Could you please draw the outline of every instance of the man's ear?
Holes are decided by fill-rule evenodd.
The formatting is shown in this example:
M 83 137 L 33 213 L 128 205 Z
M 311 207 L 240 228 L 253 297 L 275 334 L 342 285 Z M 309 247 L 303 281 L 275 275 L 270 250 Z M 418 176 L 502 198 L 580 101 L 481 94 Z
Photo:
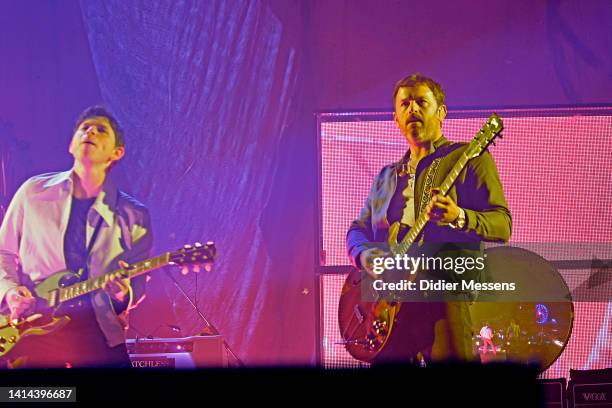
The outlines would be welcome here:
M 393 120 L 398 124 L 399 124 L 398 122 L 398 118 L 396 113 L 394 110 L 393 115 Z
M 125 155 L 125 147 L 121 146 L 114 148 L 113 153 L 111 157 L 113 162 L 118 161 Z
M 440 105 L 438 108 L 437 112 L 437 116 L 440 121 L 443 121 L 446 117 L 447 113 L 447 109 L 446 105 Z

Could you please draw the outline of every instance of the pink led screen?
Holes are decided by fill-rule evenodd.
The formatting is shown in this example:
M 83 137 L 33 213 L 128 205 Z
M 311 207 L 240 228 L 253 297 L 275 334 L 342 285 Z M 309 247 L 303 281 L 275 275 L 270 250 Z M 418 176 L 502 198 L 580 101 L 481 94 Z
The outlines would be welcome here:
M 612 191 L 612 108 L 598 108 L 516 109 L 496 110 L 505 123 L 504 138 L 489 148 L 496 162 L 513 219 L 512 244 L 528 248 L 553 261 L 584 262 L 578 269 L 559 269 L 571 290 L 587 280 L 592 272 L 588 265 L 592 259 L 607 261 L 612 259 L 612 207 L 608 204 Z M 319 114 L 320 174 L 320 272 L 338 271 L 348 264 L 345 247 L 345 235 L 348 227 L 363 205 L 373 179 L 384 165 L 397 161 L 407 149 L 407 144 L 388 112 L 355 112 Z M 611 299 L 609 290 L 592 302 L 585 298 L 575 304 L 575 318 L 572 336 L 561 357 L 542 377 L 550 378 L 569 375 L 569 368 L 584 369 L 612 366 L 612 304 L 601 300 Z M 321 344 L 323 363 L 326 367 L 359 366 L 340 346 L 336 319 L 338 295 L 345 275 L 321 275 Z M 486 120 L 491 111 L 451 111 L 444 123 L 444 135 L 452 141 L 469 141 Z
M 594 116 L 578 115 L 568 116 L 504 117 L 504 111 L 498 111 L 505 124 L 504 138 L 489 149 L 495 159 L 513 218 L 512 243 L 612 243 L 612 207 L 607 203 L 612 190 L 612 108 L 608 115 Z M 341 123 L 334 114 L 320 118 L 336 120 L 332 122 L 322 121 L 320 128 L 321 160 L 322 241 L 322 265 L 346 265 L 345 234 L 349 224 L 357 215 L 364 202 L 373 179 L 384 165 L 399 160 L 408 147 L 392 120 L 367 120 L 368 116 L 375 118 L 382 114 L 361 113 L 354 116 L 343 115 Z M 469 141 L 486 120 L 487 114 L 474 118 L 446 119 L 444 132 L 452 141 Z M 597 245 L 599 259 L 610 259 L 610 250 Z M 571 252 L 577 248 L 575 244 L 564 249 Z M 577 258 L 569 254 L 558 259 Z

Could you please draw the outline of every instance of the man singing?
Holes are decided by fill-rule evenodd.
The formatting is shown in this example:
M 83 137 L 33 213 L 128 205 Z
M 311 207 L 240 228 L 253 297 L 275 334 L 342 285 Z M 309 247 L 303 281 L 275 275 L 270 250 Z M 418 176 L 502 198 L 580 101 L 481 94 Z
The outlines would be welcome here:
M 430 220 L 422 233 L 422 243 L 436 243 L 438 256 L 478 257 L 483 255 L 483 241 L 507 241 L 511 233 L 511 217 L 493 159 L 488 151 L 469 161 L 446 196 L 439 194 L 435 187 L 440 185 L 458 159 L 466 144 L 451 143 L 442 134 L 442 123 L 446 116 L 445 95 L 440 85 L 431 78 L 416 74 L 400 80 L 396 85 L 394 95 L 394 120 L 408 143 L 408 150 L 400 161 L 384 167 L 375 179 L 366 202 L 357 219 L 352 222 L 347 235 L 347 250 L 352 263 L 372 275 L 374 258 L 388 255 L 383 248 L 388 238 L 389 226 L 395 222 L 401 222 L 399 241 L 414 226 L 415 220 L 423 211 Z M 405 361 L 419 355 L 434 361 L 469 360 L 473 359 L 471 345 L 472 333 L 468 303 L 474 299 L 474 293 L 459 290 L 449 295 L 452 301 L 404 304 L 400 310 L 394 335 L 379 356 L 379 361 Z M 429 271 L 429 278 L 450 280 L 457 279 L 457 274 Z M 482 278 L 475 273 L 474 279 Z
M 140 203 L 115 187 L 108 176 L 110 170 L 125 154 L 124 134 L 117 121 L 105 108 L 97 106 L 86 109 L 77 121 L 69 149 L 75 163 L 70 171 L 38 175 L 27 180 L 15 194 L 0 227 L 0 296 L 3 311 L 10 313 L 10 319 L 20 319 L 32 314 L 35 300 L 32 289 L 34 285 L 61 270 L 81 271 L 82 279 L 95 277 L 149 257 L 152 246 L 152 234 L 148 210 Z M 125 344 L 124 330 L 128 311 L 144 295 L 145 277 L 138 277 L 131 282 L 127 279 L 110 281 L 105 287 L 82 298 L 82 307 L 74 309 L 69 323 L 61 329 L 48 335 L 28 337 L 19 342 L 8 356 L 20 358 L 11 360 L 10 366 L 41 367 L 129 367 L 130 363 Z

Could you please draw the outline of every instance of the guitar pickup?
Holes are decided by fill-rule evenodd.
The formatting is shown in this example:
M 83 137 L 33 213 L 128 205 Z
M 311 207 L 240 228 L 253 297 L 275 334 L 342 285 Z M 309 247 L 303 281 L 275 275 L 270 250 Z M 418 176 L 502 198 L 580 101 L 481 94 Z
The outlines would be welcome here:
M 354 314 L 360 324 L 364 322 L 365 316 L 362 311 L 359 304 L 355 304 L 354 309 Z

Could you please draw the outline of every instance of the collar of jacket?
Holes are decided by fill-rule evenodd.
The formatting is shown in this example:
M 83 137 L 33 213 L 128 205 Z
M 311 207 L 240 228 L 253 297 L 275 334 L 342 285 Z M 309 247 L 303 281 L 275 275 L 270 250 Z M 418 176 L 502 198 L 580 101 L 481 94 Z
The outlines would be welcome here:
M 442 135 L 442 136 L 435 141 L 433 143 L 434 151 L 429 155 L 425 157 L 427 157 L 431 155 L 441 146 L 451 144 L 453 143 L 451 142 Z M 402 164 L 409 162 L 411 152 L 409 148 L 400 161 L 394 163 L 395 171 L 399 171 Z
M 117 188 L 108 175 L 107 176 L 101 191 L 98 195 L 92 207 L 104 220 L 108 226 L 112 225 L 116 206 L 118 193 Z M 73 189 L 73 182 L 74 168 L 70 170 L 58 173 L 46 182 L 43 186 L 45 190 L 43 193 L 44 198 L 51 200 L 57 200 L 67 195 L 72 197 Z

